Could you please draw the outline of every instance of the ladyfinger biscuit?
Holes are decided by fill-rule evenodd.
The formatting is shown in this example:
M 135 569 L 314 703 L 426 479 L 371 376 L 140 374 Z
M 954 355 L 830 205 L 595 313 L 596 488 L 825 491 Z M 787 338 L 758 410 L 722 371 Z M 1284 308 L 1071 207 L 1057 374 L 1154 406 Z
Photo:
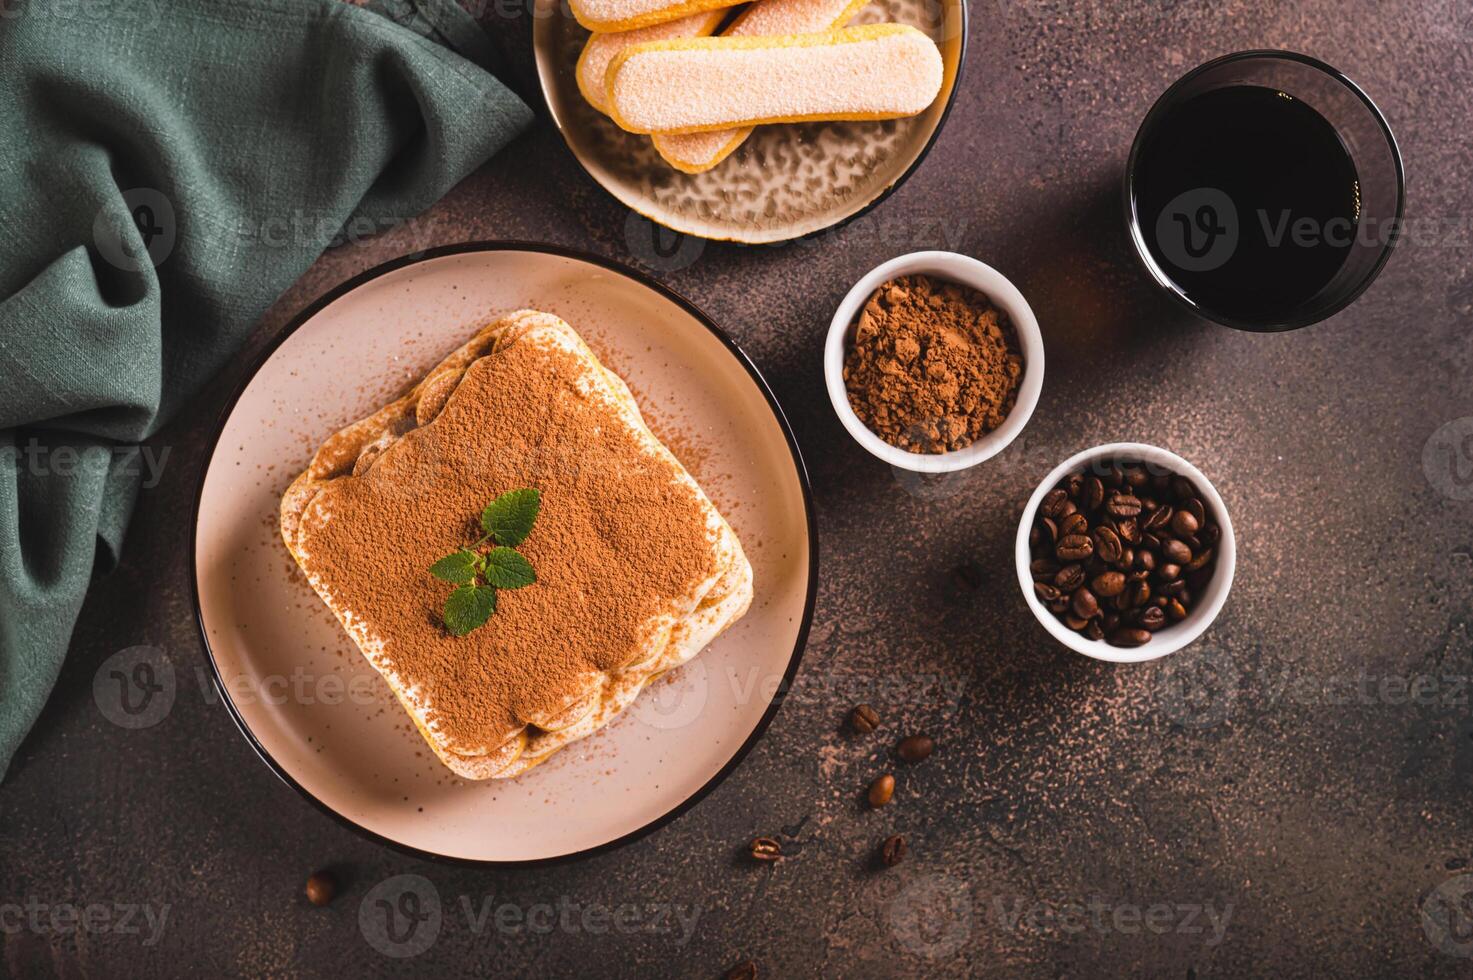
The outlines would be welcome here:
M 939 49 L 925 34 L 909 26 L 883 24 L 780 37 L 710 37 L 651 42 L 624 49 L 611 63 L 606 80 L 608 109 L 616 124 L 633 133 L 692 133 L 776 123 L 831 120 L 877 120 L 917 115 L 934 101 L 942 85 L 943 67 Z
M 728 11 L 724 9 L 715 9 L 643 28 L 611 34 L 595 33 L 590 36 L 578 60 L 575 72 L 576 81 L 580 92 L 588 103 L 600 112 L 607 114 L 605 99 L 605 80 L 608 66 L 619 52 L 630 45 L 668 39 L 707 36 L 715 32 Z M 792 2 L 792 0 L 759 0 L 759 2 Z
M 753 36 L 773 36 L 810 33 L 844 26 L 869 0 L 758 0 L 738 15 L 722 33 L 724 37 Z M 694 174 L 712 169 L 740 146 L 752 132 L 751 127 L 678 135 L 657 132 L 651 137 L 655 148 L 670 165 L 683 172 Z
M 620 33 L 684 18 L 698 13 L 735 6 L 743 0 L 568 0 L 570 9 L 579 24 L 594 33 Z

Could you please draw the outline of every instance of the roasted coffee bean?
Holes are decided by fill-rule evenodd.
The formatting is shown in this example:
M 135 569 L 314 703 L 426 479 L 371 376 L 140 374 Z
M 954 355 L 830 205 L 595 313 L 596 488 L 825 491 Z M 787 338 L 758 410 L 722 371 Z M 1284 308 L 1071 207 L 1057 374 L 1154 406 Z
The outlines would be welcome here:
M 1046 558 L 1032 560 L 1030 567 L 1030 572 L 1036 580 L 1050 580 L 1056 575 L 1060 568 L 1057 562 Z
M 312 904 L 319 907 L 328 905 L 334 897 L 336 892 L 336 880 L 331 873 L 324 870 L 316 872 L 309 876 L 306 883 L 305 892 L 308 899 Z
M 1091 620 L 1085 618 L 1081 618 L 1076 615 L 1070 614 L 1065 614 L 1063 621 L 1068 628 L 1075 631 L 1082 631 L 1088 624 Z
M 1122 541 L 1132 545 L 1136 545 L 1142 542 L 1144 538 L 1140 530 L 1138 521 L 1131 519 L 1125 519 L 1117 522 L 1117 531 Z
M 1174 518 L 1173 508 L 1166 506 L 1155 509 L 1142 525 L 1144 530 L 1154 532 L 1160 531 L 1173 524 Z
M 1213 556 L 1213 550 L 1210 548 L 1206 548 L 1192 559 L 1185 567 L 1186 571 L 1191 572 L 1197 572 L 1206 566 L 1211 560 Z
M 881 845 L 879 854 L 881 862 L 885 867 L 893 867 L 903 860 L 907 852 L 907 848 L 904 838 L 898 834 L 886 839 Z
M 1185 593 L 1187 586 L 1184 580 L 1177 579 L 1157 587 L 1161 594 L 1180 597 Z
M 1067 614 L 1069 609 L 1069 605 L 1067 601 L 1062 599 L 1049 604 L 1050 611 L 1059 616 L 1063 616 Z
M 1066 566 L 1057 573 L 1053 581 L 1054 585 L 1061 591 L 1071 593 L 1082 585 L 1086 578 L 1085 568 L 1080 564 L 1075 563 Z
M 1154 569 L 1157 565 L 1157 559 L 1155 553 L 1147 549 L 1141 549 L 1136 551 L 1134 565 L 1138 568 L 1148 572 Z
M 1107 635 L 1107 642 L 1117 647 L 1136 647 L 1144 645 L 1150 641 L 1152 635 L 1147 630 L 1136 628 L 1121 628 Z
M 1038 526 L 1030 527 L 1029 538 L 1029 542 L 1030 550 L 1036 550 L 1042 542 L 1043 536 Z
M 1161 548 L 1161 539 L 1153 533 L 1145 533 L 1141 535 L 1140 544 L 1147 549 L 1159 552 Z
M 1104 638 L 1104 631 L 1098 619 L 1089 622 L 1083 631 L 1083 635 L 1090 640 L 1098 641 Z
M 1141 496 L 1142 507 L 1143 513 L 1148 515 L 1153 513 L 1158 509 L 1159 505 L 1154 499 L 1145 496 Z
M 1193 556 L 1187 545 L 1176 539 L 1168 539 L 1162 543 L 1161 552 L 1162 556 L 1174 563 L 1185 565 L 1191 561 Z
M 1071 500 L 1066 500 L 1056 520 L 1062 521 L 1066 518 L 1078 512 L 1077 505 Z
M 1123 468 L 1123 477 L 1125 482 L 1133 488 L 1138 489 L 1146 485 L 1150 477 L 1143 468 L 1136 466 Z
M 1106 613 L 1102 619 L 1102 626 L 1106 632 L 1114 631 L 1122 622 L 1122 617 L 1117 613 Z
M 1074 592 L 1071 599 L 1071 606 L 1076 616 L 1087 621 L 1100 613 L 1100 609 L 1096 597 L 1089 589 L 1081 587 Z
M 751 841 L 749 848 L 752 859 L 763 862 L 773 862 L 781 860 L 783 856 L 780 843 L 774 839 L 766 837 L 758 837 Z
M 1206 519 L 1205 506 L 1199 498 L 1193 497 L 1184 502 L 1180 508 L 1190 514 L 1196 521 L 1199 527 L 1206 523 Z
M 1060 539 L 1055 549 L 1055 554 L 1061 562 L 1070 562 L 1079 561 L 1089 557 L 1093 552 L 1093 543 L 1088 536 L 1081 534 L 1076 534 Z
M 1167 582 L 1179 578 L 1181 573 L 1181 566 L 1170 562 L 1159 565 L 1154 572 L 1155 578 L 1159 581 Z
M 1216 545 L 1220 537 L 1220 529 L 1218 525 L 1214 524 L 1208 524 L 1201 529 L 1196 536 L 1200 544 L 1204 548 L 1210 548 Z
M 1166 623 L 1166 615 L 1160 607 L 1155 605 L 1150 605 L 1143 610 L 1137 620 L 1138 624 L 1143 628 L 1153 632 L 1164 627 Z
M 1061 539 L 1078 534 L 1086 534 L 1088 530 L 1088 521 L 1084 514 L 1076 512 L 1068 515 L 1059 521 L 1059 534 Z
M 1190 535 L 1179 538 L 1183 543 L 1187 545 L 1194 555 L 1200 552 L 1202 548 L 1200 540 L 1194 535 Z
M 1084 482 L 1083 474 L 1075 473 L 1068 476 L 1065 480 L 1063 488 L 1065 489 L 1070 499 L 1077 501 L 1080 497 Z
M 1126 573 L 1127 582 L 1146 581 L 1151 573 L 1143 569 L 1137 569 Z
M 758 973 L 756 964 L 750 960 L 739 964 L 730 969 L 724 976 L 724 980 L 757 980 Z
M 893 775 L 885 774 L 873 781 L 867 792 L 867 798 L 871 807 L 878 808 L 883 806 L 890 802 L 894 792 L 895 782 Z
M 1109 515 L 1118 519 L 1132 518 L 1137 516 L 1141 511 L 1141 501 L 1133 495 L 1118 493 L 1110 498 L 1105 504 L 1105 510 Z
M 868 704 L 860 704 L 851 711 L 849 718 L 850 726 L 857 732 L 861 734 L 867 734 L 876 730 L 880 725 L 880 718 L 877 711 Z
M 1194 515 L 1185 508 L 1176 512 L 1170 519 L 1171 531 L 1180 537 L 1187 537 L 1195 534 L 1200 527 L 1200 523 Z
M 1153 473 L 1151 481 L 1152 490 L 1158 498 L 1164 499 L 1170 490 L 1170 475 L 1165 473 Z
M 1195 495 L 1195 489 L 1189 480 L 1183 477 L 1177 476 L 1172 478 L 1171 485 L 1173 494 L 1180 500 L 1185 500 Z
M 1113 563 L 1119 561 L 1123 553 L 1123 548 L 1120 538 L 1114 530 L 1108 527 L 1102 526 L 1095 528 L 1092 532 L 1093 549 L 1104 562 Z
M 1060 596 L 1059 590 L 1054 586 L 1046 582 L 1039 581 L 1034 584 L 1035 591 L 1039 598 L 1046 603 L 1057 602 Z
M 1055 521 L 1046 517 L 1041 522 L 1045 533 L 1046 541 L 1051 544 L 1058 540 L 1058 527 Z
M 1133 608 L 1144 605 L 1151 597 L 1151 590 L 1146 581 L 1139 580 L 1134 582 L 1127 588 L 1126 593 L 1128 607 Z
M 1054 489 L 1045 495 L 1040 506 L 1040 511 L 1045 518 L 1056 518 L 1060 516 L 1064 505 L 1068 500 L 1068 493 L 1063 489 Z
M 923 760 L 931 754 L 934 748 L 934 742 L 930 737 L 922 734 L 917 734 L 906 737 L 899 742 L 896 749 L 897 754 L 904 762 L 918 762 Z
M 1123 569 L 1128 569 L 1134 564 L 1136 552 L 1134 548 L 1130 547 L 1124 548 L 1120 559 L 1116 564 Z
M 1166 614 L 1174 621 L 1178 622 L 1185 619 L 1187 615 L 1187 610 L 1183 604 L 1177 598 L 1170 598 L 1165 608 Z
M 1116 571 L 1110 571 L 1097 576 L 1091 581 L 1091 587 L 1097 596 L 1109 598 L 1118 595 L 1125 590 L 1126 580 L 1124 573 Z
M 1084 506 L 1086 510 L 1092 512 L 1098 510 L 1104 499 L 1104 486 L 1098 477 L 1091 476 L 1084 482 Z

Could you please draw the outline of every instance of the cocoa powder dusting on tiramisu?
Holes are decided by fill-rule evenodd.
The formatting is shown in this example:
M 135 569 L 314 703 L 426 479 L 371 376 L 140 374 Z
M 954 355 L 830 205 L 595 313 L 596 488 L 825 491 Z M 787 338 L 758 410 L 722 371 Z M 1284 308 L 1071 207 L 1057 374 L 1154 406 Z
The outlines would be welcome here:
M 588 364 L 564 349 L 519 342 L 473 363 L 437 417 L 394 442 L 357 475 L 341 477 L 322 489 L 303 522 L 301 540 L 307 570 L 328 583 L 339 606 L 350 610 L 386 643 L 385 654 L 400 677 L 426 694 L 443 733 L 462 751 L 494 748 L 532 717 L 553 714 L 586 688 L 592 673 L 614 671 L 650 653 L 656 625 L 686 613 L 672 597 L 687 598 L 722 570 L 712 547 L 706 511 L 691 485 L 677 480 L 677 470 L 613 418 L 614 408 L 600 389 L 588 394 Z M 478 536 L 475 522 L 482 508 L 499 494 L 524 486 L 541 490 L 542 508 L 532 532 L 520 548 L 538 572 L 534 586 L 499 592 L 497 611 L 485 626 L 459 639 L 447 633 L 440 618 L 445 586 L 428 572 L 433 562 Z

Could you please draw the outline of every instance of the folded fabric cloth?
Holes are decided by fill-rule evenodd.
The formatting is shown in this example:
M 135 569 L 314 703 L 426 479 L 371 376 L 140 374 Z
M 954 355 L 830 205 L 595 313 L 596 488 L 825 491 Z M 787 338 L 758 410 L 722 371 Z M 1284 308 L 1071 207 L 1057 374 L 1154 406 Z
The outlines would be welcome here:
M 478 47 L 466 54 L 483 63 L 494 53 L 470 16 L 449 0 L 372 0 L 372 10 L 330 0 L 117 0 L 95 8 L 37 0 L 7 0 L 0 37 L 0 401 L 0 779 L 52 688 L 91 575 L 114 564 L 145 468 L 131 448 L 151 435 L 226 362 L 271 302 L 304 272 L 342 229 L 381 228 L 424 210 L 532 122 L 530 110 L 485 69 L 445 45 Z

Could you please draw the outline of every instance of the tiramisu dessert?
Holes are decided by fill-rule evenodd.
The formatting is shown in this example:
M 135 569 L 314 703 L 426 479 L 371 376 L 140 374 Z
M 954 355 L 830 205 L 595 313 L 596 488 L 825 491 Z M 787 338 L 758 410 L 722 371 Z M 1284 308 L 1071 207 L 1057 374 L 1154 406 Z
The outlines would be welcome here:
M 400 399 L 331 436 L 282 498 L 281 527 L 287 546 L 310 582 L 373 666 L 382 674 L 438 757 L 455 773 L 473 779 L 514 777 L 608 723 L 654 678 L 692 658 L 748 609 L 752 596 L 752 570 L 734 533 L 684 467 L 647 427 L 625 382 L 601 365 L 572 327 L 554 315 L 528 310 L 511 314 L 483 328 Z

